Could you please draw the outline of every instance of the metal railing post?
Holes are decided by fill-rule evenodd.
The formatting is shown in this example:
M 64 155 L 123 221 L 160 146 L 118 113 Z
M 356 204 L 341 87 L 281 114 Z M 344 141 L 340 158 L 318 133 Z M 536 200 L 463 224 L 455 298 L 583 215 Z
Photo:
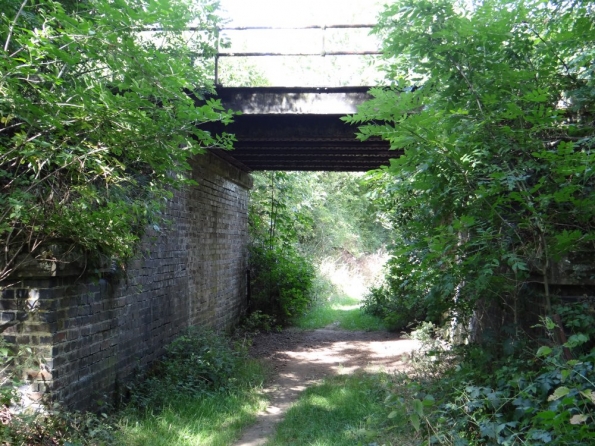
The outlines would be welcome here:
M 216 26 L 215 37 L 216 35 L 215 50 L 215 64 L 214 81 L 214 85 L 217 86 L 218 84 L 218 64 L 220 53 L 219 54 L 220 38 L 220 28 Z

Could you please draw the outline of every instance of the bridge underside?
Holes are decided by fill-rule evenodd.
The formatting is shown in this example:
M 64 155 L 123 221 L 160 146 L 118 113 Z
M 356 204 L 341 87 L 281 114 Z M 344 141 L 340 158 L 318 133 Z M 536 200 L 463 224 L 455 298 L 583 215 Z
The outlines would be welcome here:
M 233 151 L 213 150 L 213 153 L 246 172 L 267 170 L 298 171 L 368 171 L 389 163 L 389 159 L 399 156 L 400 152 L 390 151 L 388 142 L 378 139 L 359 142 L 355 136 L 357 128 L 341 121 L 341 117 L 356 111 L 356 105 L 367 98 L 367 88 L 303 89 L 266 88 L 220 88 L 217 93 L 224 107 L 242 111 L 242 115 L 236 117 L 233 124 L 226 126 L 212 124 L 208 129 L 212 131 L 234 133 L 237 139 Z

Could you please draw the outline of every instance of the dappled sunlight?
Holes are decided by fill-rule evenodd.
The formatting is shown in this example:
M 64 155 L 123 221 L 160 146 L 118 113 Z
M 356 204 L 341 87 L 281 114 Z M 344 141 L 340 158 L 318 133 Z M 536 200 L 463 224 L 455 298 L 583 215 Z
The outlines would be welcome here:
M 132 419 L 123 419 L 120 424 L 120 436 L 121 444 L 143 446 L 147 445 L 156 446 L 194 446 L 203 445 L 221 446 L 230 444 L 237 434 L 238 430 L 250 423 L 258 410 L 265 410 L 266 404 L 263 397 L 254 395 L 250 401 L 240 405 L 237 396 L 223 394 L 215 401 L 203 397 L 182 399 L 177 401 L 172 401 L 172 405 L 157 413 L 147 413 L 144 420 Z
M 317 303 L 304 314 L 294 320 L 298 327 L 309 329 L 328 327 L 334 327 L 349 330 L 382 330 L 386 328 L 383 321 L 375 316 L 364 313 L 361 307 L 363 300 L 371 287 L 376 285 L 381 278 L 384 265 L 389 257 L 385 252 L 381 250 L 373 254 L 364 255 L 358 258 L 343 250 L 338 257 L 328 257 L 324 259 L 317 265 L 320 279 Z
M 360 444 L 367 438 L 365 418 L 380 407 L 383 397 L 377 390 L 382 386 L 386 379 L 386 375 L 378 374 L 360 374 L 353 376 L 341 376 L 331 377 L 316 385 L 311 387 L 301 396 L 299 400 L 288 412 L 272 440 L 266 445 L 279 446 L 291 444 L 326 445 L 330 446 Z M 362 444 L 369 444 L 368 440 Z
M 235 446 L 251 446 L 264 445 L 274 426 L 281 421 L 292 405 L 302 392 L 308 393 L 314 387 L 319 387 L 325 378 L 343 380 L 354 374 L 369 373 L 379 377 L 383 374 L 397 373 L 407 370 L 411 351 L 417 349 L 419 345 L 417 341 L 409 339 L 401 339 L 398 334 L 387 332 L 351 331 L 332 329 L 320 329 L 305 333 L 298 330 L 293 331 L 289 329 L 283 334 L 262 334 L 254 340 L 255 346 L 261 346 L 274 367 L 276 376 L 273 385 L 266 389 L 265 393 L 270 397 L 270 405 L 259 414 L 258 429 L 243 437 Z M 308 410 L 329 414 L 329 418 L 351 407 L 357 398 L 367 399 L 367 395 L 358 390 L 338 388 L 332 391 L 332 399 L 324 394 L 310 394 L 303 404 Z M 277 344 L 271 340 L 283 341 Z
M 286 351 L 282 353 L 291 358 L 297 363 L 306 365 L 312 363 L 326 368 L 326 375 L 338 375 L 351 374 L 358 370 L 364 369 L 370 371 L 383 371 L 389 373 L 401 371 L 406 368 L 407 354 L 419 348 L 419 341 L 407 339 L 388 339 L 384 341 L 358 341 L 354 340 L 335 342 L 323 342 L 318 346 L 298 351 Z

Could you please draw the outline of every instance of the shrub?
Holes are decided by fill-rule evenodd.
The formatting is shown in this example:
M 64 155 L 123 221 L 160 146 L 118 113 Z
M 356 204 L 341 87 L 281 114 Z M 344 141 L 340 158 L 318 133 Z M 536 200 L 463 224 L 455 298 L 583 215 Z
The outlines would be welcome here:
M 280 331 L 281 327 L 276 323 L 276 319 L 273 315 L 266 314 L 259 310 L 251 312 L 247 317 L 245 317 L 239 327 L 239 332 L 249 336 L 263 332 L 268 333 L 274 331 Z
M 251 311 L 261 311 L 266 314 L 274 316 L 279 323 L 283 324 L 287 323 L 290 317 L 303 313 L 309 306 L 313 298 L 313 283 L 315 275 L 314 265 L 288 245 L 284 247 L 264 247 L 252 246 L 250 260 L 252 273 L 251 280 Z
M 540 348 L 524 339 L 513 341 L 522 345 L 512 355 L 505 352 L 498 343 L 487 345 L 469 345 L 457 348 L 458 357 L 453 357 L 454 350 L 429 349 L 427 360 L 415 362 L 426 372 L 441 368 L 441 374 L 425 373 L 418 374 L 410 381 L 397 383 L 386 401 L 393 418 L 397 415 L 408 417 L 414 429 L 428 439 L 428 444 L 470 445 L 474 444 L 537 445 L 591 445 L 595 440 L 595 420 L 592 412 L 595 402 L 595 353 L 592 340 L 595 317 L 585 310 L 585 302 L 557 307 L 569 335 L 566 343 L 560 344 L 555 341 L 559 327 L 548 318 L 544 318 L 541 326 L 552 340 L 543 340 Z
M 133 383 L 129 385 L 132 403 L 141 407 L 159 407 L 175 394 L 193 395 L 197 396 L 214 392 L 234 389 L 235 384 L 234 375 L 236 375 L 241 364 L 246 358 L 246 353 L 244 349 L 232 345 L 229 339 L 206 329 L 193 327 L 189 329 L 186 333 L 174 340 L 166 349 L 166 355 L 153 366 L 145 380 Z
M 362 308 L 367 313 L 382 318 L 383 320 L 390 329 L 395 331 L 402 330 L 414 323 L 426 320 L 427 310 L 422 300 L 412 299 L 403 294 L 393 294 L 393 291 L 386 285 L 383 286 L 372 288 L 364 300 Z
M 231 147 L 230 136 L 218 137 L 200 128 L 201 123 L 230 119 L 231 114 L 223 110 L 219 101 L 211 100 L 197 107 L 192 94 L 213 90 L 211 68 L 217 18 L 212 2 L 183 0 L 146 1 L 64 0 L 44 0 L 28 1 L 0 0 L 0 45 L 4 50 L 0 59 L 0 222 L 0 244 L 5 255 L 0 259 L 0 279 L 4 279 L 32 259 L 55 263 L 81 261 L 84 254 L 94 260 L 112 257 L 123 263 L 134 254 L 139 240 L 148 224 L 156 228 L 163 224 L 163 208 L 172 195 L 171 188 L 191 184 L 185 173 L 190 169 L 188 158 L 212 146 Z M 138 31 L 157 26 L 162 29 L 150 37 Z M 204 30 L 190 35 L 186 32 L 189 25 Z

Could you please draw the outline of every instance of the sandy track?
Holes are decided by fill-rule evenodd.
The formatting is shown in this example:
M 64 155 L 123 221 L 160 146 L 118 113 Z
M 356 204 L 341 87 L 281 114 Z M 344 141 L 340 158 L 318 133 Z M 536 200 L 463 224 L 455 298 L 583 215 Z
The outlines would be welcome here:
M 358 370 L 393 372 L 406 369 L 404 356 L 418 346 L 417 341 L 403 339 L 397 334 L 386 332 L 356 332 L 337 329 L 331 327 L 310 331 L 305 331 L 290 329 L 280 333 L 261 334 L 254 339 L 251 354 L 270 363 L 274 371 L 273 377 L 264 390 L 270 401 L 266 410 L 260 414 L 256 423 L 243 432 L 241 439 L 233 446 L 255 446 L 264 445 L 287 410 L 297 399 L 301 391 L 328 376 L 353 373 Z

